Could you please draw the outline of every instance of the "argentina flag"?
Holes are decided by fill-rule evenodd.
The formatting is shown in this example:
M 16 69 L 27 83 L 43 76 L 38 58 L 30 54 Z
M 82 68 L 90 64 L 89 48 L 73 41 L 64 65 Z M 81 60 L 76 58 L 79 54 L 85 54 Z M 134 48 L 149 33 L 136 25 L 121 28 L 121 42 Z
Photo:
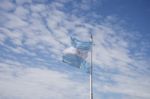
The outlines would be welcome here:
M 92 41 L 88 40 L 90 41 L 84 41 L 80 40 L 75 37 L 71 37 L 71 42 L 72 46 L 68 48 L 65 49 L 63 53 L 63 62 L 75 67 L 79 68 L 87 72 L 89 72 L 89 65 L 86 60 L 87 56 L 88 58 L 88 53 L 90 50 L 92 46 Z

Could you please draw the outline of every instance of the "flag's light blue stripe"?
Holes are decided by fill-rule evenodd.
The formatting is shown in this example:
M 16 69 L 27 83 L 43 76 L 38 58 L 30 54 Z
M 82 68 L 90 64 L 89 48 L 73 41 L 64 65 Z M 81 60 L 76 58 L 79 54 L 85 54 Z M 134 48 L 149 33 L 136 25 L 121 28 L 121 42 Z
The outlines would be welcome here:
M 85 60 L 80 57 L 76 55 L 72 54 L 66 54 L 64 55 L 63 56 L 63 62 L 68 63 L 70 65 L 80 68 L 81 63 Z
M 71 42 L 74 47 L 78 49 L 86 50 L 90 50 L 92 45 L 92 42 L 90 41 L 81 41 L 74 37 L 71 37 Z
M 90 73 L 90 64 L 85 61 L 83 61 L 80 67 L 81 69 L 82 70 L 87 73 Z

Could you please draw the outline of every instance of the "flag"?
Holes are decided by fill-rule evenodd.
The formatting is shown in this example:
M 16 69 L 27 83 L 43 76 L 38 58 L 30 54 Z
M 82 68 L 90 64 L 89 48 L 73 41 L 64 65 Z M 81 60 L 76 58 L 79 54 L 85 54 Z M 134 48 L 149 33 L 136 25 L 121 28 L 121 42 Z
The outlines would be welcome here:
M 92 46 L 92 42 L 90 41 L 82 41 L 74 37 L 71 37 L 71 42 L 72 46 L 68 48 L 65 49 L 63 53 L 63 62 L 64 62 L 70 65 L 81 69 L 87 72 L 89 72 L 89 65 L 86 60 L 87 56 L 88 56 L 88 52 L 89 52 Z
M 75 37 L 71 37 L 71 43 L 75 48 L 80 49 L 85 51 L 89 51 L 91 49 L 92 43 L 91 41 L 83 41 L 79 40 L 76 38 Z

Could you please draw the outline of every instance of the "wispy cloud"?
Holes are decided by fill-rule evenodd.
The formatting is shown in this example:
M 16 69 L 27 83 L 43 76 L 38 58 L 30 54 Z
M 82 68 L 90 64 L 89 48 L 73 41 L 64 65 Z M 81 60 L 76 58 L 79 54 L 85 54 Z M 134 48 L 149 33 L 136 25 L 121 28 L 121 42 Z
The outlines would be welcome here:
M 87 87 L 85 86 L 88 86 L 87 79 L 87 77 L 82 75 L 83 74 L 77 74 L 78 76 L 82 76 L 82 78 L 78 77 L 77 76 L 78 80 L 81 80 L 81 82 L 77 82 L 72 79 L 69 78 L 67 74 L 68 73 L 64 73 L 60 72 L 45 68 L 35 68 L 29 67 L 21 63 L 10 61 L 6 61 L 2 63 L 0 63 L 1 68 L 0 77 L 1 80 L 0 81 L 1 86 L 0 87 L 0 96 L 2 99 L 6 98 L 7 99 L 12 98 L 16 99 L 19 98 L 24 99 L 28 98 L 29 99 L 33 98 L 33 97 L 38 99 L 42 98 L 47 99 L 51 98 L 56 99 L 60 99 L 64 98 L 68 99 L 73 98 L 87 98 L 88 94 L 87 93 Z M 85 79 L 86 77 L 86 82 L 81 79 Z M 81 92 L 85 92 L 81 95 L 80 94 Z M 74 89 L 74 91 L 70 91 L 73 89 Z M 51 66 L 53 65 L 52 63 Z
M 65 48 L 70 46 L 70 35 L 75 35 L 82 39 L 90 39 L 88 34 L 93 33 L 94 37 L 94 52 L 93 54 L 95 83 L 94 84 L 95 98 L 99 99 L 99 97 L 105 97 L 105 93 L 107 93 L 107 96 L 118 97 L 114 94 L 120 95 L 119 99 L 125 99 L 123 98 L 134 99 L 132 98 L 141 99 L 146 99 L 150 98 L 149 91 L 150 93 L 149 64 L 149 59 L 143 57 L 144 51 L 140 51 L 137 56 L 137 51 L 134 55 L 132 52 L 133 48 L 131 47 L 139 45 L 133 40 L 136 38 L 140 38 L 140 35 L 135 37 L 133 31 L 128 31 L 116 17 L 110 16 L 103 18 L 99 18 L 102 20 L 101 23 L 96 22 L 88 21 L 89 16 L 85 16 L 79 17 L 80 14 L 75 11 L 70 11 L 66 12 L 66 4 L 74 4 L 72 9 L 76 8 L 78 3 L 76 1 L 64 0 L 53 1 L 49 2 L 48 0 L 39 1 L 31 0 L 24 1 L 16 0 L 16 2 L 8 1 L 3 1 L 0 5 L 1 16 L 5 17 L 0 19 L 0 47 L 1 51 L 0 62 L 1 60 L 0 69 L 0 84 L 0 97 L 3 98 L 11 98 L 9 97 L 25 99 L 27 98 L 31 99 L 33 97 L 37 99 L 41 97 L 45 99 L 50 97 L 54 99 L 63 99 L 61 98 L 69 99 L 73 97 L 79 99 L 88 98 L 88 76 L 80 71 L 75 69 L 75 72 L 72 73 L 73 69 L 67 66 L 60 61 L 61 60 L 62 52 Z M 89 10 L 90 1 L 86 2 L 83 0 L 78 8 L 85 11 Z M 143 43 L 143 46 L 147 46 L 147 43 Z M 95 16 L 97 14 L 91 13 L 90 14 Z M 89 56 L 87 60 L 89 60 Z M 81 80 L 84 79 L 85 81 Z

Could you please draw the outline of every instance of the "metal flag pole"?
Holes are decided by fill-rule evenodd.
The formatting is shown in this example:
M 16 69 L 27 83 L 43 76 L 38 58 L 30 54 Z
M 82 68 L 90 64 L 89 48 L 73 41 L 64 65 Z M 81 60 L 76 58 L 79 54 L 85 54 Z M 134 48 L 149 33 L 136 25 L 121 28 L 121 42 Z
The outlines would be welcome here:
M 90 73 L 90 99 L 93 99 L 93 59 L 92 61 L 93 55 L 92 56 L 93 53 L 93 48 L 92 46 L 91 48 L 91 60 Z M 92 45 L 93 46 L 93 35 L 91 33 L 91 37 Z

